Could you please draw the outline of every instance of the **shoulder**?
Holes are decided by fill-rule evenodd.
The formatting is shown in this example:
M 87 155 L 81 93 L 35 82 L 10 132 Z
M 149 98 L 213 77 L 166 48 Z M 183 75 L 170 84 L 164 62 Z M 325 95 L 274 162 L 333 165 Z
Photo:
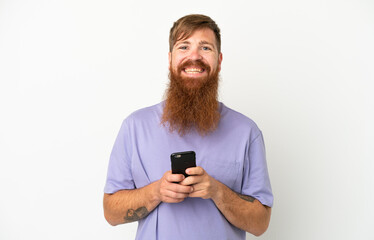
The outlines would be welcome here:
M 159 124 L 162 113 L 163 106 L 164 102 L 160 102 L 160 103 L 150 106 L 139 109 L 133 112 L 123 120 L 123 125 L 128 125 L 126 126 L 133 127 L 139 125 L 154 123 L 158 122 Z
M 259 129 L 257 125 L 252 119 L 245 115 L 228 107 L 222 103 L 221 104 L 221 116 L 223 120 L 229 121 L 236 125 L 240 125 L 242 127 L 246 127 L 255 129 Z
M 162 113 L 163 102 L 160 103 L 139 109 L 131 113 L 125 120 L 130 121 L 139 121 L 146 120 L 153 117 L 158 116 Z
M 221 107 L 221 124 L 226 128 L 230 128 L 232 132 L 233 131 L 243 134 L 243 133 L 247 135 L 248 134 L 254 137 L 258 136 L 261 132 L 261 131 L 256 123 L 252 119 L 245 115 L 228 107 L 222 103 L 220 103 Z

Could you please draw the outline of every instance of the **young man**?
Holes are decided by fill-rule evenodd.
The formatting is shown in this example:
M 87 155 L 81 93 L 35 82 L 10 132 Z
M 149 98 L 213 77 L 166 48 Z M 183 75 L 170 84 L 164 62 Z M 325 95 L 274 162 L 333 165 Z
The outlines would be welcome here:
M 170 31 L 169 74 L 170 82 L 166 95 L 166 100 L 156 105 L 136 111 L 124 120 L 111 153 L 104 197 L 104 213 L 108 222 L 113 225 L 135 221 L 139 221 L 136 239 L 157 239 L 161 240 L 174 239 L 245 239 L 245 230 L 257 236 L 265 232 L 269 224 L 273 199 L 266 163 L 262 133 L 253 121 L 241 114 L 230 109 L 217 100 L 218 83 L 222 60 L 220 30 L 212 19 L 203 15 L 188 15 L 176 21 Z M 170 170 L 170 153 L 195 150 L 197 167 L 187 169 L 188 178 L 181 174 L 172 174 Z

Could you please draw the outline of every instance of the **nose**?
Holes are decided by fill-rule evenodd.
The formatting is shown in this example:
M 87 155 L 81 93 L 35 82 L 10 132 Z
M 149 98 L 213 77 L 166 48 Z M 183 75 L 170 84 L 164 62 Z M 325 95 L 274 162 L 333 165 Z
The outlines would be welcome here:
M 190 56 L 189 56 L 191 60 L 201 60 L 202 58 L 201 54 L 200 53 L 200 49 L 198 48 L 192 48 L 190 52 Z

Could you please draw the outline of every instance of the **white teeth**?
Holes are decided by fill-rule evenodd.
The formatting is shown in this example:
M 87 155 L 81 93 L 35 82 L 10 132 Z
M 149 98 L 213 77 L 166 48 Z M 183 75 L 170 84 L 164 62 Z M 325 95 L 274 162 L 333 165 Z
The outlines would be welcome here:
M 190 73 L 200 73 L 204 71 L 202 69 L 192 68 L 188 68 L 190 69 L 185 69 L 185 72 Z

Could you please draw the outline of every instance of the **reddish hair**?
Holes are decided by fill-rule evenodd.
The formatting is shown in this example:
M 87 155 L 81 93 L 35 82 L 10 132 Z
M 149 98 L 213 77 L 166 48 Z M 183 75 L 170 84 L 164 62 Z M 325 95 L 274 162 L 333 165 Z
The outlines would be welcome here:
M 221 51 L 221 41 L 220 30 L 216 23 L 209 17 L 204 15 L 198 14 L 190 14 L 192 15 L 187 15 L 179 19 L 175 22 L 170 30 L 169 41 L 169 50 L 171 53 L 176 42 L 185 39 L 189 38 L 196 30 L 205 29 L 207 28 L 212 30 L 215 35 L 217 48 L 219 54 Z

